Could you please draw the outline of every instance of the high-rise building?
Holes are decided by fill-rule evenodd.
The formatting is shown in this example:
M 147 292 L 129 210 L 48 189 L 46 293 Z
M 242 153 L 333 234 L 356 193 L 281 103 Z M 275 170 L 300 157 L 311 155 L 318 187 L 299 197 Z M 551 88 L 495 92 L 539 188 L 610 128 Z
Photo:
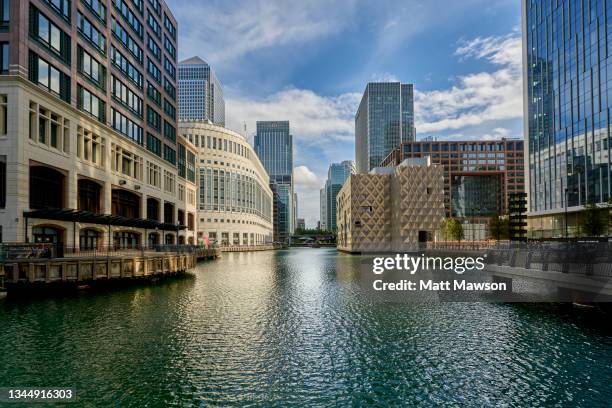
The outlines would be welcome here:
M 306 229 L 305 220 L 304 218 L 298 218 L 297 220 L 296 229 L 304 230 Z
M 57 0 L 3 1 L 1 5 L 0 60 L 0 171 L 0 185 L 6 186 L 0 193 L 0 222 L 3 239 L 12 241 L 49 242 L 81 248 L 96 248 L 102 245 L 125 247 L 159 243 L 193 242 L 193 235 L 186 225 L 195 216 L 195 203 L 191 204 L 184 198 L 195 194 L 195 183 L 180 172 L 182 159 L 188 160 L 190 146 L 177 138 L 177 23 L 164 1 L 149 2 L 121 0 L 79 1 Z
M 529 233 L 533 237 L 563 237 L 567 231 L 569 236 L 575 236 L 578 231 L 579 212 L 589 203 L 604 203 L 609 201 L 611 189 L 610 160 L 612 145 L 609 141 L 609 130 L 612 125 L 611 111 L 612 105 L 612 57 L 610 53 L 611 36 L 609 28 L 612 23 L 612 3 L 599 0 L 584 2 L 576 0 L 562 0 L 551 2 L 522 0 L 524 123 L 526 145 L 525 165 L 528 170 L 527 190 L 528 196 Z
M 447 217 L 457 218 L 469 223 L 465 228 L 466 239 L 486 239 L 488 234 L 487 225 L 492 215 L 507 215 L 509 211 L 509 197 L 513 194 L 524 192 L 524 161 L 523 157 L 524 143 L 522 139 L 500 139 L 502 140 L 482 141 L 473 140 L 461 141 L 439 141 L 435 140 L 404 142 L 383 160 L 382 166 L 396 166 L 407 158 L 431 157 L 432 162 L 443 166 L 445 179 L 444 194 L 444 203 Z
M 295 219 L 294 214 L 295 210 L 293 180 L 293 140 L 290 131 L 290 125 L 288 121 L 258 121 L 256 126 L 257 130 L 255 136 L 254 149 L 270 177 L 270 183 L 274 196 L 274 240 L 278 242 L 288 242 L 294 230 Z
M 416 132 L 414 125 L 414 90 L 412 84 L 403 84 L 399 82 L 389 82 L 387 83 L 368 83 L 355 117 L 355 141 L 356 169 L 358 173 L 363 174 L 368 172 L 373 168 L 378 167 L 383 159 L 402 142 L 415 140 Z
M 196 56 L 180 62 L 178 66 L 179 106 L 179 119 L 182 121 L 209 121 L 218 125 L 225 126 L 225 102 L 221 85 L 210 65 L 200 58 Z
M 326 187 L 324 187 L 320 189 L 320 218 L 319 225 L 320 223 L 319 229 L 324 231 L 327 230 L 327 200 Z
M 340 163 L 332 163 L 329 167 L 328 172 L 328 176 L 325 187 L 326 209 L 326 225 L 329 231 L 336 231 L 336 198 L 338 193 L 350 175 L 356 173 L 355 168 L 355 164 L 351 159 Z

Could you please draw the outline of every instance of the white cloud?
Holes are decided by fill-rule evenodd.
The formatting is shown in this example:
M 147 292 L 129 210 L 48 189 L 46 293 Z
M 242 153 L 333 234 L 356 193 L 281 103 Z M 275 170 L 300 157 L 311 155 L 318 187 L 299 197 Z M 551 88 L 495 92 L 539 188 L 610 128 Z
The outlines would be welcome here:
M 249 0 L 211 1 L 198 6 L 187 0 L 174 0 L 171 5 L 181 25 L 181 51 L 196 55 L 201 55 L 217 66 L 227 63 L 251 52 L 271 47 L 305 43 L 339 31 L 350 18 L 356 0 L 340 0 L 332 2 L 317 0 L 302 2 L 289 2 L 281 0 Z
M 260 120 L 289 120 L 294 137 L 305 143 L 318 143 L 332 139 L 337 140 L 353 140 L 354 128 L 354 117 L 361 95 L 354 93 L 349 93 L 331 97 L 321 96 L 309 90 L 291 88 L 274 94 L 266 99 L 258 100 L 243 98 L 231 98 L 227 100 L 227 127 L 242 131 L 246 122 L 249 133 L 253 133 L 255 129 L 255 121 Z
M 432 133 L 481 125 L 490 122 L 522 118 L 522 79 L 521 38 L 514 33 L 509 36 L 477 38 L 460 44 L 455 53 L 462 60 L 469 58 L 484 59 L 498 68 L 492 72 L 480 72 L 459 77 L 451 89 L 415 93 L 415 104 L 417 127 L 418 133 Z
M 296 187 L 302 189 L 319 189 L 323 183 L 319 177 L 306 166 L 301 165 L 294 168 L 294 179 Z

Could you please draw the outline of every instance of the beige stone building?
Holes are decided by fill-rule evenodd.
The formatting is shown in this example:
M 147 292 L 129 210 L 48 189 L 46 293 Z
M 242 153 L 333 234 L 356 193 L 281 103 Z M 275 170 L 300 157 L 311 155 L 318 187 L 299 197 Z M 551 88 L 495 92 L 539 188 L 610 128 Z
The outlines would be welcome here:
M 444 183 L 442 166 L 431 164 L 430 158 L 426 158 L 406 160 L 394 168 L 377 168 L 368 174 L 351 175 L 337 196 L 337 246 L 339 250 L 350 252 L 383 252 L 417 250 L 422 243 L 436 240 L 445 213 L 444 206 Z
M 202 121 L 180 121 L 179 126 L 180 134 L 194 145 L 198 153 L 197 168 L 198 176 L 198 242 L 216 242 L 223 247 L 238 246 L 257 246 L 271 244 L 273 237 L 273 194 L 269 184 L 269 176 L 250 144 L 241 134 L 217 125 Z

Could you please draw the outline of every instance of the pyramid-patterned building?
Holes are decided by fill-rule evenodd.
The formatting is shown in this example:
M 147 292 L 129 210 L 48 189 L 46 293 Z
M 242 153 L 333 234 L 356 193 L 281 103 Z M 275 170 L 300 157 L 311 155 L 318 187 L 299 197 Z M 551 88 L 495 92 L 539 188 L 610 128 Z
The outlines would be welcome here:
M 444 216 L 444 190 L 443 167 L 438 165 L 432 165 L 428 158 L 406 160 L 395 168 L 374 169 L 371 173 L 351 175 L 337 196 L 337 241 L 339 250 L 364 253 L 417 250 L 422 243 L 435 240 Z

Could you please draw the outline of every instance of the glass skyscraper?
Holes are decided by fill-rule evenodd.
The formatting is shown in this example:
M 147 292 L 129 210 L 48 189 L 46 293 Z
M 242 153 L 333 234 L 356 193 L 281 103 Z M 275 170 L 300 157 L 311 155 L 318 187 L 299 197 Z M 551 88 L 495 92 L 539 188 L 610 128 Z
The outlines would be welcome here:
M 527 141 L 526 162 L 528 166 L 528 186 L 530 229 L 542 230 L 542 236 L 559 236 L 563 234 L 563 212 L 567 209 L 571 213 L 581 209 L 586 203 L 604 203 L 610 198 L 610 110 L 612 103 L 612 58 L 608 58 L 612 50 L 612 2 L 603 0 L 578 1 L 572 0 L 538 1 L 522 0 L 523 21 L 524 99 L 525 133 Z
M 178 70 L 179 100 L 179 120 L 193 120 L 204 121 L 208 120 L 213 123 L 218 125 L 225 126 L 225 104 L 222 87 L 214 72 L 208 64 L 199 57 L 193 57 L 178 63 Z
M 275 241 L 287 242 L 294 230 L 294 211 L 295 207 L 294 200 L 293 175 L 293 142 L 288 121 L 258 121 L 256 125 L 257 130 L 254 145 L 255 151 L 270 177 L 270 182 L 274 195 L 274 231 Z
M 325 218 L 326 216 L 325 224 L 328 230 L 336 231 L 336 200 L 338 193 L 350 175 L 355 173 L 355 163 L 349 160 L 338 163 L 333 163 L 329 166 L 328 173 L 328 178 L 325 187 Z
M 390 82 L 386 83 L 368 83 L 363 96 L 355 118 L 356 156 L 356 167 L 358 173 L 367 173 L 373 168 L 380 166 L 381 161 L 402 142 L 415 140 L 414 115 L 414 90 L 412 84 L 402 84 L 398 82 Z

